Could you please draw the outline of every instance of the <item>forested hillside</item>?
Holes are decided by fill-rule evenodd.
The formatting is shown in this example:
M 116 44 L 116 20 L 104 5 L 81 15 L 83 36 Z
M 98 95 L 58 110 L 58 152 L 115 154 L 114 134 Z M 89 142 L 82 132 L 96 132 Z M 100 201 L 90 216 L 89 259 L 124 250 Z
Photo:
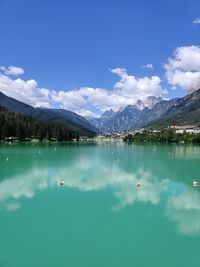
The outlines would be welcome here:
M 169 108 L 165 114 L 164 114 L 158 119 L 149 123 L 147 126 L 149 127 L 156 128 L 166 127 L 169 125 L 194 125 L 199 126 L 200 124 L 200 89 L 199 89 L 190 94 L 189 94 L 182 98 L 178 98 L 174 105 L 173 105 Z
M 19 114 L 14 112 L 10 112 L 4 107 L 0 106 L 0 141 L 9 137 L 13 137 L 20 140 L 24 140 L 27 138 L 36 138 L 40 140 L 47 139 L 65 140 L 69 140 L 74 138 L 79 139 L 79 132 L 71 129 L 65 125 L 61 123 L 53 123 L 45 122 L 38 120 L 26 115 Z
M 12 112 L 16 112 L 23 115 L 27 115 L 32 117 L 37 120 L 43 121 L 49 123 L 53 122 L 54 123 L 59 123 L 63 124 L 69 128 L 79 132 L 81 136 L 82 135 L 90 136 L 96 134 L 100 131 L 95 127 L 89 123 L 86 119 L 79 115 L 75 113 L 68 110 L 60 109 L 51 109 L 39 108 L 35 108 L 22 102 L 15 99 L 7 96 L 1 92 L 0 93 L 0 106 L 1 106 L 5 107 L 8 111 Z

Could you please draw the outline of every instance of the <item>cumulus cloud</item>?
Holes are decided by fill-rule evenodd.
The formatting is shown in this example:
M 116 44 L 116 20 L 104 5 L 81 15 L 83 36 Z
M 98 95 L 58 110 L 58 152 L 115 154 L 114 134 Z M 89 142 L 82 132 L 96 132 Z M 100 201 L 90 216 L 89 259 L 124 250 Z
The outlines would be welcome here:
M 181 87 L 189 92 L 192 92 L 200 88 L 200 47 L 198 46 L 184 46 L 182 47 L 178 47 L 175 51 L 172 58 L 169 58 L 167 63 L 164 66 L 166 70 L 166 77 L 170 85 L 171 84 L 174 88 L 177 86 Z
M 146 69 L 153 70 L 153 64 L 145 64 L 147 65 L 143 65 L 142 68 Z
M 196 24 L 200 24 L 200 18 L 197 18 L 193 20 L 193 24 L 195 25 Z
M 0 66 L 0 72 L 1 70 L 4 74 L 9 75 L 17 76 L 22 75 L 24 74 L 24 70 L 20 67 L 13 66 L 9 66 L 8 68 L 4 66 Z
M 156 96 L 162 96 L 167 93 L 167 90 L 162 88 L 161 84 L 162 82 L 160 76 L 152 76 L 138 77 L 129 74 L 125 68 L 116 68 L 110 69 L 111 73 L 116 74 L 119 79 L 110 90 L 103 88 L 96 88 L 87 86 L 70 90 L 54 90 L 46 88 L 40 88 L 34 79 L 27 80 L 11 77 L 23 74 L 24 72 L 23 68 L 12 66 L 7 67 L 3 66 L 0 66 L 0 91 L 11 97 L 13 97 L 35 107 L 42 106 L 48 108 L 53 108 L 58 107 L 71 110 L 81 115 L 86 116 L 98 117 L 103 112 L 109 109 L 116 111 L 128 105 L 133 105 L 139 100 L 145 101 L 146 98 L 151 95 Z M 166 78 L 172 89 L 175 90 L 180 87 L 184 89 L 188 92 L 191 92 L 200 88 L 200 46 L 185 46 L 177 48 L 164 66 L 166 73 Z M 153 69 L 153 65 L 149 63 L 142 68 Z M 196 19 L 194 23 L 198 23 L 198 19 Z
M 95 108 L 101 112 L 108 109 L 112 109 L 116 111 L 125 106 L 131 104 L 135 104 L 138 99 L 145 100 L 147 96 L 151 95 L 162 96 L 166 91 L 162 89 L 161 84 L 161 79 L 157 76 L 138 78 L 127 73 L 126 69 L 120 68 L 110 69 L 111 73 L 117 74 L 120 78 L 118 82 L 114 86 L 112 90 L 108 90 L 101 88 L 83 87 L 79 89 L 75 90 L 67 91 L 54 91 L 52 97 L 54 101 L 60 104 L 63 108 L 76 110 L 74 111 L 78 112 L 80 110 L 85 109 L 89 106 Z
M 120 68 L 116 68 L 111 70 L 111 72 L 117 74 L 120 78 L 120 80 L 113 86 L 116 90 L 116 92 L 125 97 L 133 97 L 133 98 L 138 100 L 138 99 L 142 100 L 146 99 L 147 96 L 151 95 L 160 96 L 167 92 L 161 88 L 161 80 L 158 76 L 146 77 L 138 78 L 132 75 L 128 75 L 125 69 Z
M 52 107 L 58 107 L 71 110 L 85 116 L 91 116 L 96 117 L 107 109 L 112 109 L 116 111 L 125 106 L 135 104 L 139 99 L 144 101 L 148 95 L 162 96 L 165 92 L 161 86 L 161 79 L 157 76 L 139 78 L 127 73 L 126 69 L 120 68 L 110 69 L 111 72 L 119 76 L 119 81 L 116 82 L 111 90 L 103 89 L 105 88 L 81 87 L 82 88 L 67 91 L 61 90 L 54 90 L 38 87 L 37 82 L 33 79 L 26 81 L 20 78 L 14 79 L 5 74 L 9 71 L 5 67 L 1 67 L 2 74 L 0 74 L 0 90 L 7 95 L 16 99 L 22 101 L 35 107 L 41 106 L 49 108 Z
M 48 107 L 46 108 L 53 106 L 53 104 L 51 98 L 50 90 L 48 89 L 43 88 L 39 88 L 36 81 L 32 79 L 30 80 L 25 81 L 19 78 L 15 79 L 11 79 L 11 78 L 3 74 L 0 74 L 0 91 L 11 97 L 13 97 L 20 101 L 21 101 L 36 107 L 39 106 Z

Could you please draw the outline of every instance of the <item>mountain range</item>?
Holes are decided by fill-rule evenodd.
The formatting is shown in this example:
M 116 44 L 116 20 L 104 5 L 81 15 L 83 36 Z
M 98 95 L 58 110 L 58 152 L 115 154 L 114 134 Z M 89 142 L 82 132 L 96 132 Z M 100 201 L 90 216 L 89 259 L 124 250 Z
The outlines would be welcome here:
M 190 124 L 196 125 L 200 124 L 200 89 L 190 94 L 189 94 L 182 98 L 176 98 L 168 100 L 165 100 L 161 98 L 157 98 L 153 96 L 149 96 L 144 102 L 140 100 L 134 105 L 129 105 L 116 112 L 112 111 L 114 110 L 107 111 L 99 118 L 90 118 L 88 119 L 94 126 L 98 128 L 103 132 L 118 132 L 123 131 L 134 130 L 143 127 L 161 127 L 166 126 L 172 124 L 178 124 L 183 125 Z
M 68 110 L 62 109 L 55 109 L 39 108 L 35 108 L 22 102 L 15 99 L 7 96 L 1 92 L 0 93 L 0 106 L 4 106 L 7 110 L 18 113 L 31 116 L 31 117 L 44 121 L 53 122 L 57 122 L 62 123 L 73 129 L 77 131 L 82 135 L 92 135 L 96 134 L 100 132 L 100 130 L 98 129 L 83 117 L 75 113 Z
M 200 89 L 199 89 L 190 94 L 189 94 L 182 98 L 177 98 L 175 102 L 161 117 L 156 120 L 151 122 L 148 126 L 157 127 L 165 127 L 168 125 L 172 125 L 176 124 L 181 125 L 194 125 L 199 126 L 200 124 Z
M 200 89 L 192 93 L 185 96 L 185 97 L 166 100 L 160 97 L 150 96 L 145 99 L 145 101 L 138 100 L 135 105 L 129 105 L 117 111 L 112 110 L 108 110 L 103 113 L 100 118 L 85 118 L 75 113 L 68 110 L 62 109 L 35 108 L 8 96 L 0 92 L 0 105 L 6 108 L 10 111 L 31 116 L 36 119 L 51 122 L 60 122 L 77 131 L 82 135 L 92 135 L 104 132 L 119 132 L 133 130 L 145 127 L 165 127 L 172 124 L 185 125 L 200 125 Z

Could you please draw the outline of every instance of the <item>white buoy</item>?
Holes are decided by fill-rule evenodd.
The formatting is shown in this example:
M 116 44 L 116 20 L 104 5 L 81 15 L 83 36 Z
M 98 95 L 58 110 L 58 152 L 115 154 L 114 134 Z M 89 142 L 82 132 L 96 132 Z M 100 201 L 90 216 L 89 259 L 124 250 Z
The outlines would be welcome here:
M 64 186 L 64 181 L 63 180 L 59 182 L 60 187 Z
M 141 183 L 139 182 L 137 182 L 137 187 L 141 187 Z
M 9 160 L 8 156 L 6 160 L 8 161 Z
M 119 157 L 117 161 L 119 162 L 119 160 L 120 162 Z

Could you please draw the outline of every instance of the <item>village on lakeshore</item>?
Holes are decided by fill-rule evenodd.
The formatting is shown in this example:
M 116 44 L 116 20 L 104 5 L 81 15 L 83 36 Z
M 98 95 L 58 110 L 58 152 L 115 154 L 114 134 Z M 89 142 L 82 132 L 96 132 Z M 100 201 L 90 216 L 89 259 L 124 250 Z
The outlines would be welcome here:
M 104 133 L 98 134 L 96 138 L 100 139 L 103 138 L 104 138 L 122 139 L 128 135 L 134 135 L 137 133 L 143 133 L 148 128 L 141 128 L 136 130 L 130 131 L 118 132 L 108 133 Z M 195 126 L 187 125 L 183 126 L 179 125 L 171 125 L 166 129 L 171 129 L 175 131 L 176 134 L 181 133 L 181 134 L 186 133 L 190 133 L 199 134 L 200 132 L 200 126 Z M 150 132 L 157 133 L 161 132 L 161 129 L 154 129 Z
M 101 133 L 93 137 L 83 136 L 78 137 L 80 138 L 74 138 L 69 141 L 78 141 L 97 140 L 105 140 L 105 139 L 122 141 L 128 136 L 133 136 L 137 134 L 141 134 L 145 132 L 143 131 L 148 131 L 152 133 L 159 133 L 162 131 L 166 131 L 170 129 L 174 131 L 175 134 L 185 134 L 183 133 L 192 134 L 200 134 L 200 126 L 196 126 L 186 125 L 183 126 L 179 125 L 171 125 L 167 127 L 169 128 L 158 129 L 154 129 L 142 128 L 130 131 L 117 132 L 107 133 Z M 51 140 L 46 139 L 40 140 L 36 138 L 25 138 L 24 141 L 29 141 L 34 143 L 40 141 L 48 142 L 49 141 L 58 141 L 57 139 L 53 138 L 49 139 Z M 6 138 L 5 137 L 4 141 L 10 141 L 10 142 L 14 141 L 18 141 L 20 140 L 16 137 L 11 136 Z

